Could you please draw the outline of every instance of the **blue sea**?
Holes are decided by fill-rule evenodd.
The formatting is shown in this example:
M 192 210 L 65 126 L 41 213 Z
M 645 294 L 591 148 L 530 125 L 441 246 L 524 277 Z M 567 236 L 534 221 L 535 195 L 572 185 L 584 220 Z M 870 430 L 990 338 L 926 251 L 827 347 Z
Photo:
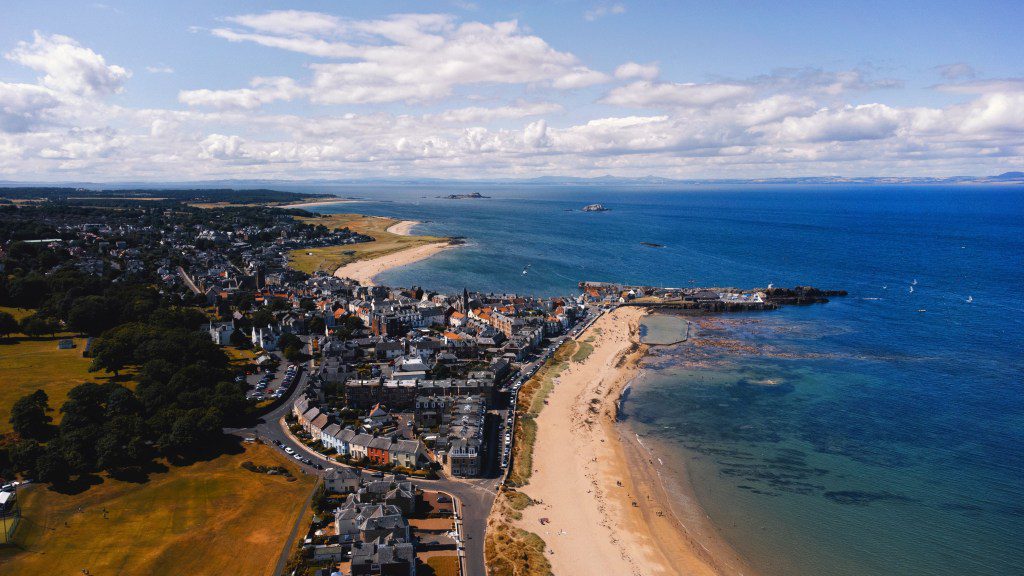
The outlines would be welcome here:
M 494 186 L 469 190 L 423 187 L 343 189 L 338 194 L 366 198 L 364 202 L 316 208 L 322 212 L 356 212 L 424 221 L 416 232 L 467 237 L 467 245 L 381 276 L 382 283 L 456 291 L 470 289 L 539 294 L 574 294 L 581 279 L 670 286 L 700 285 L 750 287 L 806 285 L 849 290 L 849 295 L 826 304 L 707 319 L 652 317 L 648 334 L 685 333 L 687 321 L 693 322 L 689 341 L 654 349 L 626 404 L 626 424 L 681 465 L 700 503 L 724 538 L 760 572 L 769 575 L 1004 575 L 1024 573 L 1024 189 L 988 187 L 750 187 L 656 190 L 585 187 Z M 478 190 L 490 199 L 448 200 L 437 196 Z M 608 212 L 583 213 L 581 206 L 601 202 Z

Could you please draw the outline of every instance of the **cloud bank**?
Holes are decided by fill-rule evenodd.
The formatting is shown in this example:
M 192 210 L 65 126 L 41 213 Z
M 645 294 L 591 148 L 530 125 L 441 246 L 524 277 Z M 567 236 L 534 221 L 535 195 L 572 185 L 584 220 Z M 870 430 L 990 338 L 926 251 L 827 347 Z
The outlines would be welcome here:
M 257 47 L 297 54 L 304 62 L 286 75 L 255 75 L 236 87 L 181 86 L 175 107 L 139 108 L 120 103 L 134 85 L 158 74 L 166 81 L 180 77 L 167 66 L 150 66 L 140 78 L 72 37 L 38 33 L 4 48 L 6 59 L 38 74 L 35 82 L 0 81 L 0 176 L 9 179 L 118 179 L 301 178 L 420 176 L 465 178 L 602 175 L 730 178 L 835 174 L 860 175 L 942 175 L 992 173 L 1020 167 L 1024 158 L 1024 78 L 985 79 L 966 63 L 937 65 L 934 74 L 941 82 L 930 89 L 955 101 L 947 106 L 909 106 L 878 101 L 903 82 L 863 70 L 779 69 L 752 78 L 714 79 L 666 78 L 658 64 L 627 61 L 604 71 L 515 22 L 474 22 L 437 14 L 402 14 L 360 21 L 317 12 L 275 11 L 229 17 L 206 31 L 229 51 Z M 612 3 L 595 6 L 595 18 L 620 13 Z

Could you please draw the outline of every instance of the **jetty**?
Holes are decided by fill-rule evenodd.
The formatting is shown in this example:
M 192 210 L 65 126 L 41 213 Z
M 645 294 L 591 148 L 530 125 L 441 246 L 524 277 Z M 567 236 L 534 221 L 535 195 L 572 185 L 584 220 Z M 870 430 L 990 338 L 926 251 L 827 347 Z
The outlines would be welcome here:
M 742 289 L 731 287 L 703 287 L 675 288 L 644 286 L 635 286 L 604 282 L 583 281 L 579 283 L 584 299 L 592 303 L 611 306 L 631 306 L 701 312 L 729 312 L 774 310 L 784 305 L 805 305 L 828 302 L 831 297 L 847 296 L 846 290 L 826 290 L 808 286 L 796 286 L 792 288 L 766 288 Z

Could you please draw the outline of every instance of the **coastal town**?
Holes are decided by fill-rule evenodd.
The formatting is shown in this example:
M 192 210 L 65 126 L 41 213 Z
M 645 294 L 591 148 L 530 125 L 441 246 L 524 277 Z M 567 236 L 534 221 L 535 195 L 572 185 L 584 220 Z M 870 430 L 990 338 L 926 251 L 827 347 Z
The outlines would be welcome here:
M 9 238 L 0 247 L 5 306 L 36 310 L 6 332 L 32 334 L 76 333 L 87 336 L 80 352 L 109 373 L 138 364 L 143 379 L 153 368 L 142 360 L 110 360 L 115 333 L 124 327 L 103 310 L 118 307 L 107 295 L 130 285 L 153 293 L 157 307 L 148 323 L 156 323 L 159 309 L 195 311 L 188 338 L 200 334 L 206 345 L 237 359 L 222 371 L 233 381 L 216 385 L 217 394 L 239 395 L 217 407 L 223 433 L 247 443 L 264 444 L 304 476 L 317 478 L 310 519 L 300 521 L 281 552 L 277 573 L 367 575 L 433 573 L 447 565 L 454 574 L 483 575 L 487 566 L 485 541 L 506 528 L 494 526 L 492 507 L 502 510 L 525 481 L 514 467 L 532 458 L 532 437 L 540 407 L 549 402 L 534 391 L 552 368 L 564 364 L 571 374 L 595 346 L 599 354 L 622 355 L 631 337 L 619 335 L 616 349 L 593 343 L 595 321 L 611 334 L 618 330 L 608 317 L 631 308 L 633 322 L 645 307 L 692 313 L 774 309 L 780 305 L 820 302 L 845 293 L 798 287 L 793 289 L 671 288 L 582 281 L 578 293 L 552 297 L 478 292 L 467 286 L 459 293 L 442 293 L 421 286 L 393 287 L 346 276 L 345 271 L 304 273 L 289 265 L 292 254 L 314 247 L 347 247 L 376 242 L 360 231 L 308 223 L 319 216 L 301 207 L 201 206 L 190 196 L 172 200 L 90 199 L 86 190 L 79 201 L 64 195 L 0 205 L 0 219 Z M 75 464 L 65 452 L 48 452 L 65 433 L 66 421 L 57 432 L 33 431 L 26 424 L 8 435 L 3 506 L 5 519 L 32 518 L 32 508 L 16 506 L 18 491 L 33 490 L 30 479 L 59 485 L 91 470 L 88 464 Z M 188 452 L 197 445 L 176 440 L 177 426 L 167 435 L 149 441 L 142 430 L 138 440 L 162 451 L 162 442 Z M 86 310 L 50 308 L 44 293 L 89 302 Z M 247 463 L 246 469 L 262 474 L 295 476 L 287 467 Z M 93 287 L 78 296 L 54 286 L 56 279 Z M 136 464 L 100 457 L 93 466 L 119 470 Z M 35 461 L 19 455 L 30 449 L 42 454 Z M 47 429 L 45 412 L 36 429 Z

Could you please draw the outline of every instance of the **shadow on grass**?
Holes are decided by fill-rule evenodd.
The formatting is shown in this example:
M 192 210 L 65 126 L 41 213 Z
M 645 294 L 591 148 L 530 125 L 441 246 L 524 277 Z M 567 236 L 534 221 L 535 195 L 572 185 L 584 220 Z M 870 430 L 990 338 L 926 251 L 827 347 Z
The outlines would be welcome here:
M 191 450 L 174 454 L 167 457 L 168 462 L 173 466 L 178 467 L 189 466 L 198 462 L 207 462 L 215 459 L 223 455 L 238 455 L 245 451 L 240 437 L 220 434 L 211 438 L 201 445 Z
M 86 491 L 93 486 L 102 484 L 104 480 L 100 475 L 93 473 L 86 473 L 65 482 L 51 484 L 48 488 L 51 491 L 66 495 L 76 495 Z
M 225 455 L 237 455 L 245 452 L 240 438 L 228 435 L 218 435 L 196 449 L 167 456 L 166 460 L 172 467 L 185 467 L 201 462 L 208 462 Z M 150 460 L 140 465 L 106 472 L 111 479 L 127 482 L 143 484 L 150 481 L 152 475 L 170 472 L 170 467 L 158 460 Z M 98 473 L 86 473 L 63 482 L 51 484 L 47 489 L 61 494 L 70 495 L 80 494 L 104 482 L 104 478 Z
M 135 466 L 119 470 L 109 472 L 109 476 L 114 479 L 126 482 L 135 483 L 145 483 L 149 481 L 152 474 L 167 473 L 170 469 L 165 464 L 151 460 L 140 466 Z

